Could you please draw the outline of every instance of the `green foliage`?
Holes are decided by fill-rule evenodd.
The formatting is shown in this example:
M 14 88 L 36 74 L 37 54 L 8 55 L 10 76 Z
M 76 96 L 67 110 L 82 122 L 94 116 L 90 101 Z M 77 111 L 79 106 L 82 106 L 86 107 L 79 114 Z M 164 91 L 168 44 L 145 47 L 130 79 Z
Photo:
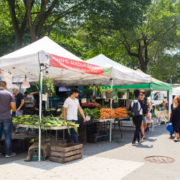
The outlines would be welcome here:
M 30 85 L 30 88 L 27 89 L 28 94 L 33 93 L 31 92 L 36 92 L 37 91 L 37 87 L 35 86 Z
M 84 93 L 86 96 L 90 96 L 93 95 L 93 89 L 91 88 L 84 88 Z
M 180 83 L 180 53 L 179 55 L 178 53 L 174 55 L 168 54 L 158 58 L 158 60 L 155 64 L 152 70 L 152 76 L 162 81 L 167 82 L 167 79 L 172 79 L 172 82 L 175 83 Z
M 91 115 L 92 116 L 92 120 L 97 119 L 101 118 L 100 117 L 100 109 L 98 108 L 90 109 L 87 108 L 83 109 L 83 111 L 85 116 Z M 78 116 L 82 118 L 82 114 L 81 116 L 80 112 L 78 112 Z
M 49 92 L 50 89 L 51 95 L 54 93 L 55 93 L 54 82 L 54 80 L 49 76 L 47 77 L 43 77 L 43 79 L 42 84 L 47 86 Z M 39 87 L 40 87 L 39 81 L 35 83 L 37 84 L 36 85 Z M 47 93 L 49 93 L 48 91 Z
M 122 96 L 126 93 L 125 92 L 120 90 L 117 90 L 117 95 Z
M 107 89 L 101 89 L 102 94 L 103 93 L 107 93 L 106 92 L 108 93 L 113 92 L 113 89 L 108 87 Z

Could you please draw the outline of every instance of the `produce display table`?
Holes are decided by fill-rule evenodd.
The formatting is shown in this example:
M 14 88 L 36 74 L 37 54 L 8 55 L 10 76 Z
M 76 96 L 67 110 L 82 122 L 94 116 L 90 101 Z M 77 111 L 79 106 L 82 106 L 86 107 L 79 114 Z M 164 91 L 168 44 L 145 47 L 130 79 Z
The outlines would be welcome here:
M 113 140 L 112 139 L 112 121 L 113 123 L 115 119 L 113 118 L 111 119 L 103 119 L 97 120 L 99 119 L 94 119 L 94 122 L 109 122 L 110 124 L 110 140 L 109 141 Z M 97 139 L 99 137 L 101 137 L 97 135 Z M 103 135 L 103 136 L 107 136 L 108 135 Z M 102 137 L 102 135 L 100 136 Z
M 64 141 L 65 137 L 65 131 L 64 130 L 67 129 L 68 129 L 67 126 L 62 126 L 58 127 L 41 127 L 41 129 L 50 130 L 55 130 L 56 132 L 56 144 L 58 140 L 58 130 L 63 130 L 63 141 Z M 28 128 L 26 127 L 34 129 L 39 129 L 39 126 L 31 125 L 26 125 L 21 124 L 17 125 L 17 127 L 18 127 Z M 69 126 L 69 128 L 74 128 L 73 127 L 73 126 Z M 78 127 L 79 127 L 79 125 L 75 125 Z

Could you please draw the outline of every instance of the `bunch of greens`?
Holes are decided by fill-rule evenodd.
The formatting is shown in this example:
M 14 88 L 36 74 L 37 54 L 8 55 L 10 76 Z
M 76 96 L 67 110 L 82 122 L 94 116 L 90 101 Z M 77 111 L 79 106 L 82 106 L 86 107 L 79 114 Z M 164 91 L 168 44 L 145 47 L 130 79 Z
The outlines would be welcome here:
M 91 115 L 92 116 L 92 120 L 97 119 L 101 118 L 100 117 L 100 112 L 99 108 L 89 109 L 90 108 L 87 108 L 83 109 L 83 111 L 85 116 Z M 82 114 L 81 116 L 80 112 L 78 112 L 78 116 L 81 118 L 82 118 Z

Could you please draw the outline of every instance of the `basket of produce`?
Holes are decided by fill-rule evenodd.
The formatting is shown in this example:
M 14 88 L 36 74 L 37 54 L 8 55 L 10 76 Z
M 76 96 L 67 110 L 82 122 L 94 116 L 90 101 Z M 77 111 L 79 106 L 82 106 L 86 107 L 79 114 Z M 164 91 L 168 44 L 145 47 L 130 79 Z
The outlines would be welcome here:
M 115 109 L 115 112 L 116 118 L 128 118 L 129 117 L 128 112 L 126 108 L 120 108 L 122 107 Z
M 108 108 L 104 108 L 100 109 L 100 118 L 98 119 L 107 119 L 116 118 L 115 110 Z

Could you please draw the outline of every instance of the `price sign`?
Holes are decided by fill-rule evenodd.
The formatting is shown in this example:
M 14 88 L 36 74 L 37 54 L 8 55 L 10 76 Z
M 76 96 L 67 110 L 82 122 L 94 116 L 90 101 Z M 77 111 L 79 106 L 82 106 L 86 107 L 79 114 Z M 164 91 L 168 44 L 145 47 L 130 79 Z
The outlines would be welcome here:
M 86 121 L 90 121 L 91 120 L 91 116 L 86 116 Z
M 92 99 L 92 103 L 95 103 L 95 99 Z
M 86 98 L 82 98 L 84 99 L 81 99 L 81 103 L 86 103 L 86 101 L 87 103 Z
M 42 94 L 42 101 L 47 101 L 47 94 Z
M 114 103 L 117 103 L 118 101 L 119 100 L 114 100 Z

